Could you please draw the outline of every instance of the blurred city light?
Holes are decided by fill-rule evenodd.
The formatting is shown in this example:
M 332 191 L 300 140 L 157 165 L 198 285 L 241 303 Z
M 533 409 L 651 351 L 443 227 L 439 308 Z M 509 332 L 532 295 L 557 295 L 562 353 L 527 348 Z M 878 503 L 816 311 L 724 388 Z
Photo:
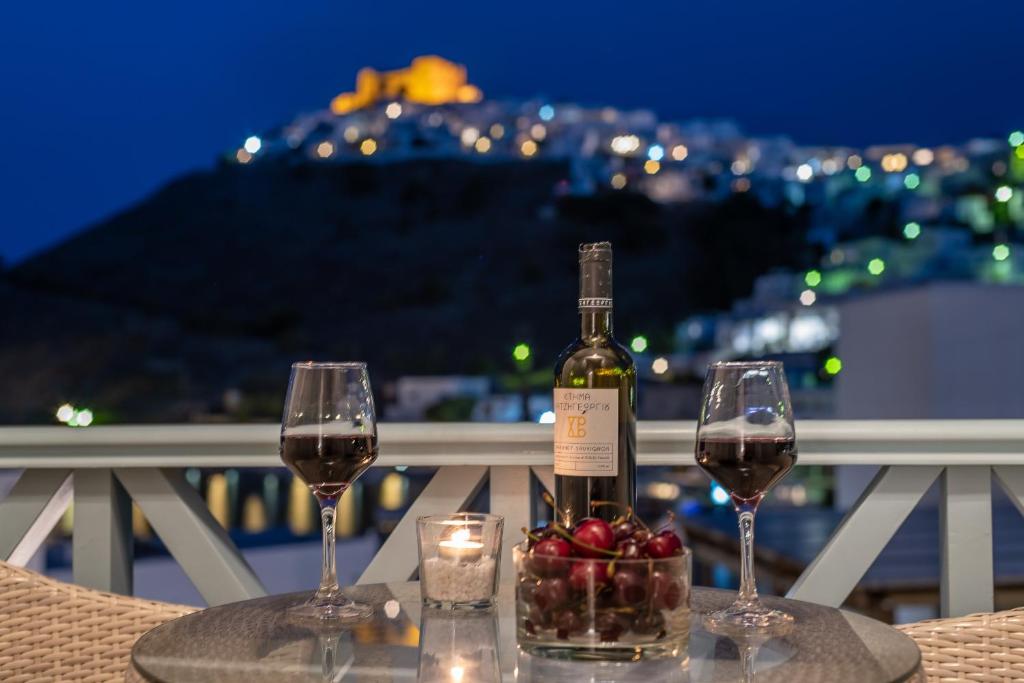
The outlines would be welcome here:
M 913 153 L 912 158 L 913 163 L 919 166 L 929 166 L 934 160 L 934 153 L 931 149 L 925 148 L 920 148 Z
M 550 410 L 546 410 L 539 416 L 538 423 L 541 424 L 555 424 L 556 416 L 554 412 Z
M 885 263 L 883 259 L 877 257 L 870 260 L 867 266 L 868 272 L 872 275 L 879 276 L 885 269 Z
M 396 102 L 391 102 L 385 109 L 385 113 L 386 117 L 393 120 L 399 118 L 402 113 L 402 107 L 400 103 Z
M 645 351 L 648 347 L 648 341 L 646 337 L 642 335 L 637 335 L 631 340 L 630 346 L 633 351 L 637 353 L 641 353 Z
M 610 145 L 612 151 L 619 155 L 626 155 L 634 152 L 640 147 L 640 139 L 635 135 L 621 135 L 612 138 Z
M 855 178 L 860 182 L 866 182 L 870 179 L 872 174 L 870 168 L 866 166 L 859 166 L 855 172 Z
M 330 141 L 324 141 L 319 143 L 316 149 L 317 155 L 321 158 L 329 158 L 334 152 L 334 146 Z
M 1011 146 L 1016 147 L 1024 145 L 1024 131 L 1016 130 L 1009 134 L 1008 141 Z
M 94 417 L 92 411 L 88 409 L 84 409 L 77 412 L 77 418 L 78 426 L 87 427 L 92 424 Z
M 654 144 L 649 147 L 647 153 L 649 159 L 654 161 L 659 162 L 664 158 L 665 151 L 663 146 L 658 144 Z
M 921 232 L 921 226 L 916 222 L 909 222 L 904 226 L 903 233 L 904 237 L 909 240 L 917 239 Z
M 243 147 L 245 151 L 251 154 L 255 154 L 262 148 L 262 140 L 257 136 L 250 136 L 245 141 Z
M 862 166 L 863 162 L 862 157 L 856 154 L 852 154 L 847 160 L 847 165 L 850 170 L 857 170 Z
M 489 131 L 492 138 L 499 140 L 503 138 L 505 133 L 505 129 L 503 125 L 499 123 L 493 123 L 490 128 Z
M 73 407 L 69 404 L 64 403 L 56 411 L 56 417 L 59 422 L 66 423 L 73 417 L 75 412 Z
M 520 149 L 521 154 L 525 157 L 532 157 L 537 153 L 538 149 L 537 143 L 531 139 L 529 139 L 522 142 Z
M 907 189 L 912 190 L 917 189 L 920 185 L 921 181 L 919 175 L 915 173 L 909 173 L 904 179 L 904 184 Z
M 363 155 L 368 156 L 374 154 L 377 150 L 377 145 L 376 141 L 372 138 L 366 138 L 360 145 L 360 151 Z
M 249 163 L 253 159 L 252 155 L 243 148 L 239 148 L 236 153 L 236 160 L 241 164 L 245 164 Z
M 711 483 L 710 497 L 713 504 L 720 506 L 727 505 L 731 499 L 727 491 L 715 482 Z
M 817 286 L 821 283 L 822 277 L 820 271 L 816 270 L 811 270 L 806 273 L 804 278 L 805 282 L 809 287 L 813 287 Z
M 354 126 L 349 126 L 344 129 L 343 133 L 343 137 L 347 143 L 355 143 L 359 139 L 360 135 L 359 129 Z
M 544 121 L 550 121 L 554 118 L 555 110 L 553 106 L 547 104 L 540 107 L 538 111 L 538 116 Z
M 460 139 L 463 145 L 468 146 L 472 146 L 478 138 L 480 134 L 479 130 L 474 127 L 468 127 L 461 130 Z
M 807 182 L 811 180 L 813 176 L 813 168 L 809 164 L 805 163 L 797 167 L 796 173 L 797 179 L 803 182 Z
M 902 153 L 893 153 L 891 154 L 887 154 L 882 157 L 881 164 L 882 169 L 887 172 L 901 172 L 906 169 L 908 162 L 906 155 Z
M 805 306 L 809 306 L 813 305 L 816 301 L 816 293 L 812 290 L 808 289 L 803 291 L 800 295 L 799 300 L 801 304 Z
M 491 140 L 487 137 L 479 137 L 476 141 L 474 146 L 477 152 L 482 153 L 486 153 L 490 150 L 492 145 Z
M 547 129 L 543 124 L 537 123 L 532 126 L 530 130 L 531 136 L 536 140 L 541 141 L 545 139 L 547 135 Z
M 1013 195 L 1013 188 L 1004 185 L 999 187 L 995 192 L 995 199 L 1000 202 L 1004 203 L 1010 201 Z
M 834 376 L 841 372 L 843 365 L 841 360 L 835 356 L 831 356 L 824 362 L 824 370 L 829 375 Z
M 518 361 L 525 361 L 531 356 L 531 349 L 529 345 L 525 343 L 519 343 L 514 348 L 512 354 L 514 359 Z
M 683 161 L 688 155 L 688 148 L 682 144 L 678 144 L 673 147 L 671 152 L 672 158 L 676 161 Z
M 1005 261 L 1010 255 L 1010 247 L 1006 244 L 997 244 L 992 251 L 992 256 L 995 261 Z
M 657 161 L 648 159 L 644 164 L 644 171 L 648 174 L 652 175 L 657 173 L 660 169 L 660 163 Z
M 624 173 L 616 173 L 611 177 L 610 183 L 613 188 L 617 190 L 623 189 L 627 183 L 627 179 Z
M 651 369 L 654 373 L 659 375 L 663 374 L 668 371 L 669 367 L 669 362 L 666 358 L 662 357 L 657 357 L 652 363 Z

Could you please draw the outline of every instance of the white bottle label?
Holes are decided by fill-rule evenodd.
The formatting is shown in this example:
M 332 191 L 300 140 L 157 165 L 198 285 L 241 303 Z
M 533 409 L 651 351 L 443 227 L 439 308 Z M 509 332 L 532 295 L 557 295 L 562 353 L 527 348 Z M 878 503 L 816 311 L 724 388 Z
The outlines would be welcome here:
M 554 429 L 554 471 L 557 475 L 580 476 L 614 476 L 618 475 L 619 412 L 618 408 L 619 390 L 612 388 L 595 389 L 591 388 L 554 388 L 554 410 L 556 417 Z

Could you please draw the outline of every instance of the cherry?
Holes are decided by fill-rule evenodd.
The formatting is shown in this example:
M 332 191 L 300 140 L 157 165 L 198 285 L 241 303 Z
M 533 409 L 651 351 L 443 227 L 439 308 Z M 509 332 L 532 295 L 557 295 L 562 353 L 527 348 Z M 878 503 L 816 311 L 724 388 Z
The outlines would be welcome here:
M 543 628 L 549 627 L 550 623 L 551 613 L 541 609 L 536 605 L 531 605 L 529 609 L 527 622 L 536 629 L 538 627 Z
M 613 578 L 616 602 L 621 606 L 639 606 L 646 602 L 648 595 L 648 589 L 647 582 L 634 570 L 627 568 L 619 568 Z
M 542 611 L 554 610 L 563 605 L 568 600 L 569 594 L 569 589 L 568 582 L 563 578 L 557 577 L 555 578 L 549 578 L 540 580 L 533 597 L 534 604 Z
M 639 634 L 653 634 L 657 633 L 659 638 L 664 637 L 665 625 L 665 619 L 659 611 L 654 611 L 650 613 L 640 615 L 633 624 L 633 630 Z
M 568 579 L 571 587 L 578 592 L 589 592 L 598 590 L 608 583 L 607 567 L 609 563 L 590 560 L 574 561 L 570 570 Z
M 546 538 L 536 543 L 531 553 L 531 566 L 535 574 L 543 577 L 563 575 L 568 569 L 569 562 L 564 559 L 571 555 L 572 549 L 569 543 L 561 538 Z
M 640 559 L 642 556 L 641 546 L 631 539 L 621 540 L 617 545 L 617 549 L 621 554 L 621 559 Z
M 621 636 L 623 632 L 632 626 L 632 620 L 629 616 L 611 611 L 605 611 L 597 614 L 594 623 L 594 628 L 598 633 L 601 640 L 606 642 L 617 641 Z
M 640 528 L 636 530 L 632 535 L 632 540 L 634 540 L 638 545 L 643 546 L 651 539 L 652 533 L 647 529 Z
M 614 545 L 615 537 L 611 526 L 603 520 L 596 518 L 585 518 L 576 525 L 573 532 L 573 538 L 580 543 L 575 544 L 576 554 L 581 557 L 592 558 L 604 557 L 604 554 L 600 550 L 610 550 Z M 587 545 L 599 550 L 595 550 L 581 544 Z
M 646 549 L 649 557 L 656 559 L 662 559 L 682 554 L 682 542 L 676 533 L 672 530 L 666 529 L 656 535 L 648 541 Z
M 581 632 L 584 627 L 583 622 L 579 615 L 575 612 L 570 610 L 560 612 L 555 618 L 554 623 L 556 630 L 556 637 L 560 639 L 567 639 L 570 634 L 575 634 Z
M 675 610 L 683 600 L 683 589 L 681 583 L 669 573 L 661 570 L 655 570 L 650 577 L 651 587 L 655 608 L 660 609 Z
M 537 543 L 547 538 L 553 538 L 557 537 L 557 533 L 548 525 L 544 525 L 546 526 L 533 528 L 527 535 L 528 543 L 528 549 L 532 549 Z
M 633 522 L 629 520 L 624 520 L 613 526 L 614 537 L 616 542 L 620 542 L 631 536 L 637 530 L 637 525 Z

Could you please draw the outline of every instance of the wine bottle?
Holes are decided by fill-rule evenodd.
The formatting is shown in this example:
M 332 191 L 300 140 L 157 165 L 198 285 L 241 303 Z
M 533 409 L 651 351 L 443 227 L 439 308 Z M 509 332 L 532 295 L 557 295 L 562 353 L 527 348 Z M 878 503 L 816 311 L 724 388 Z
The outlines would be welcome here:
M 579 302 L 580 336 L 559 355 L 554 372 L 554 410 L 555 414 L 554 459 L 556 520 L 569 527 L 582 518 L 594 516 L 609 520 L 624 512 L 624 506 L 636 507 L 636 370 L 633 360 L 625 348 L 614 339 L 612 328 L 612 248 L 609 242 L 582 244 L 579 249 L 580 289 Z M 599 501 L 608 501 L 619 505 L 591 505 Z

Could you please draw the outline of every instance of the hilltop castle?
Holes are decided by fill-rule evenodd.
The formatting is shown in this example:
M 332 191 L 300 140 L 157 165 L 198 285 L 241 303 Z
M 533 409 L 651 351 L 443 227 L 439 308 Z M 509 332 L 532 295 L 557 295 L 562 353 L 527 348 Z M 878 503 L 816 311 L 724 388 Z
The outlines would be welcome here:
M 466 67 L 435 55 L 415 57 L 409 67 L 392 71 L 380 72 L 368 67 L 360 70 L 357 75 L 355 92 L 341 93 L 331 101 L 331 110 L 339 115 L 348 113 L 387 99 L 401 99 L 425 105 L 438 105 L 452 103 L 474 103 L 482 100 L 483 94 L 479 88 L 468 83 Z

